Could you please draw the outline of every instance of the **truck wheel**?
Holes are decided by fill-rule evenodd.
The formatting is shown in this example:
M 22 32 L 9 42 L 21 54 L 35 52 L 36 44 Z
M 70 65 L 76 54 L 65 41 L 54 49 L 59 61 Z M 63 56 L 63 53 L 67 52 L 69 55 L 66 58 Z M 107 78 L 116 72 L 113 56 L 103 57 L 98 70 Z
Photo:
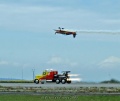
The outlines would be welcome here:
M 44 84 L 44 81 L 41 81 L 41 84 Z
M 66 83 L 66 79 L 62 79 L 61 83 L 64 84 Z
M 56 79 L 56 84 L 59 84 L 60 82 L 60 80 L 58 79 Z
M 37 79 L 36 78 L 34 82 L 37 84 L 39 83 L 39 80 Z

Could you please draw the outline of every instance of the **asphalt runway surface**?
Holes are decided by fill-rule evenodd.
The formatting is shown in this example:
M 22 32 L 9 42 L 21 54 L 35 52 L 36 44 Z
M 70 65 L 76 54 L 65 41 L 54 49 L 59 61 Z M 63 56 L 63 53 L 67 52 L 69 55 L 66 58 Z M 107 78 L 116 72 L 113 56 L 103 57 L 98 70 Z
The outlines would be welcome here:
M 48 88 L 48 87 L 52 88 L 59 87 L 65 87 L 72 88 L 77 87 L 75 88 L 80 87 L 120 87 L 120 84 L 111 84 L 107 83 L 109 84 L 97 83 L 75 83 L 67 84 L 63 84 L 59 83 L 61 84 L 51 83 L 40 84 L 30 83 L 0 83 L 0 86 L 11 87 L 43 87 Z
M 62 94 L 59 92 L 54 92 L 54 89 L 58 88 L 59 91 L 59 88 L 69 88 L 67 89 L 72 88 L 73 90 L 76 89 L 80 89 L 81 86 L 83 88 L 81 89 L 89 87 L 88 88 L 96 87 L 94 88 L 97 88 L 104 87 L 109 89 L 109 88 L 113 89 L 120 88 L 120 84 L 111 84 L 95 83 L 75 83 L 67 84 L 63 84 L 59 83 L 61 84 L 51 83 L 40 84 L 30 83 L 0 83 L 0 86 L 7 87 L 14 87 L 15 89 L 20 87 L 23 88 L 27 87 L 28 88 L 32 87 L 35 88 L 35 87 L 38 88 L 49 89 L 53 89 L 52 92 L 45 92 L 47 91 L 43 92 L 23 92 L 25 91 L 21 92 L 16 91 L 18 92 L 11 91 L 13 92 L 9 91 L 7 91 L 3 92 L 5 91 L 0 92 L 0 94 L 29 94 L 34 95 L 38 94 L 36 95 L 43 94 L 55 94 L 59 95 Z M 90 92 L 91 93 L 87 92 L 85 93 L 84 91 L 83 93 L 81 92 L 77 93 L 73 91 L 69 93 L 70 92 L 66 92 L 66 93 L 63 91 L 62 93 L 74 95 L 78 94 L 79 95 L 118 95 L 119 97 L 120 93 L 120 92 L 109 92 L 111 93 L 107 92 L 101 92 L 103 93 L 99 92 L 92 92 L 94 93 Z

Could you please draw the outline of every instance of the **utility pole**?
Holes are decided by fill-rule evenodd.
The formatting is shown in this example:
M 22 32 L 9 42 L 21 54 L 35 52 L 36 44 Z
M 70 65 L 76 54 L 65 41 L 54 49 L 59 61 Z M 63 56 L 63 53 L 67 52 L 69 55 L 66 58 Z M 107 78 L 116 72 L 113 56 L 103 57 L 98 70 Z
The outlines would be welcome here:
M 22 81 L 23 79 L 23 66 L 22 68 Z
M 33 75 L 33 81 L 34 79 L 35 73 L 35 69 L 34 68 L 32 69 Z

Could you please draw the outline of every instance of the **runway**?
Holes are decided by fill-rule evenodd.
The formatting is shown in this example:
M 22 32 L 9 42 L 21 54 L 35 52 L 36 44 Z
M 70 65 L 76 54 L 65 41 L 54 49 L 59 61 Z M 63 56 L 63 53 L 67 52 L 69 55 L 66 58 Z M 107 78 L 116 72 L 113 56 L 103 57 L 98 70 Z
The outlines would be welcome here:
M 34 95 L 47 94 L 51 94 L 49 95 L 53 94 L 54 96 L 54 94 L 61 95 L 59 94 L 70 95 L 120 95 L 120 84 L 110 84 L 94 83 L 78 83 L 64 84 L 48 83 L 43 84 L 27 83 L 0 83 L 0 94 L 30 94 Z
M 97 83 L 78 83 L 64 84 L 49 83 L 42 84 L 28 83 L 0 83 L 0 86 L 11 87 L 39 87 L 48 88 L 48 87 L 52 88 L 61 87 L 76 88 L 79 87 L 77 88 L 82 87 L 120 87 L 120 84 L 111 84 L 107 83 L 109 84 Z

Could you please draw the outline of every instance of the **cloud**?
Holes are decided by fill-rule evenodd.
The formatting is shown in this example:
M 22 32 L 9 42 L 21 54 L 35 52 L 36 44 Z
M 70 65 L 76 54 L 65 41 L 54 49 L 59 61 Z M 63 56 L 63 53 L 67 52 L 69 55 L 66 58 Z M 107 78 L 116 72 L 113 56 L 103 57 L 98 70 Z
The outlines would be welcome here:
M 23 5 L 9 4 L 0 4 L 0 9 L 1 7 L 0 11 L 1 13 L 5 12 L 3 13 L 8 13 L 8 14 L 12 13 L 19 14 L 28 14 L 35 13 L 33 14 L 38 13 L 46 13 L 50 12 L 48 13 L 59 10 L 61 8 L 57 7 L 45 6 L 29 5 Z
M 0 66 L 10 66 L 11 67 L 12 66 L 17 67 L 22 65 L 20 63 L 7 61 L 1 60 L 0 62 Z
M 13 62 L 1 60 L 0 62 L 0 66 L 3 67 L 3 66 L 14 67 L 22 67 L 26 68 L 32 66 L 30 64 L 26 63 L 21 63 L 13 61 Z
M 46 63 L 51 64 L 61 64 L 62 63 L 62 59 L 59 57 L 55 56 L 53 57 Z
M 78 65 L 78 63 L 70 60 L 71 59 L 64 59 L 60 57 L 56 56 L 55 56 L 51 57 L 51 58 L 47 63 L 47 64 L 56 65 L 67 65 L 73 67 Z
M 16 3 L 4 3 L 0 4 L 0 27 L 2 27 L 11 31 L 11 30 L 14 31 L 30 31 L 34 32 L 47 31 L 46 29 L 51 29 L 57 26 L 63 26 L 67 28 L 71 27 L 72 28 L 86 28 L 93 29 L 98 27 L 98 28 L 104 25 L 105 24 L 103 23 L 108 24 L 104 26 L 110 25 L 109 24 L 109 23 L 113 23 L 116 26 L 115 24 L 118 23 L 117 27 L 120 23 L 116 21 L 110 21 L 115 19 L 111 19 L 111 20 L 106 22 L 106 18 L 104 21 L 104 18 L 97 12 L 96 12 L 93 10 L 86 9 L 81 7 L 74 8 L 67 8 L 66 6 L 60 7 L 62 6 L 56 6 L 55 3 L 52 7 L 50 2 L 49 6 L 46 2 L 44 6 L 44 4 L 41 5 L 35 3 L 36 4 L 27 5 L 23 0 L 22 4 Z M 58 1 L 57 4 L 59 4 Z M 108 20 L 108 15 L 107 18 Z M 102 17 L 102 21 L 101 19 Z M 47 21 L 47 25 L 46 23 Z M 97 22 L 97 26 L 96 24 Z
M 105 59 L 97 65 L 99 65 L 99 67 L 106 68 L 114 68 L 120 66 L 120 58 L 119 57 L 111 56 Z
M 52 6 L 48 4 L 43 5 L 35 4 L 26 4 L 23 0 L 22 4 L 16 3 L 4 3 L 0 4 L 0 27 L 3 31 L 4 32 L 22 32 L 20 31 L 27 33 L 40 33 L 42 35 L 41 33 L 46 33 L 46 34 L 43 35 L 50 35 L 49 33 L 54 33 L 52 29 L 56 28 L 59 26 L 70 29 L 75 29 L 79 30 L 86 29 L 84 30 L 94 29 L 92 30 L 101 29 L 113 29 L 119 29 L 120 21 L 118 20 L 113 20 L 115 19 L 113 16 L 111 20 L 108 16 L 105 17 L 105 19 L 103 15 L 93 10 L 80 7 L 74 8 L 63 6 L 64 7 L 54 5 Z M 101 39 L 95 38 L 89 38 L 93 36 L 89 35 L 91 36 L 85 35 L 89 37 L 85 37 L 84 40 L 94 40 L 103 40 L 103 39 L 102 37 Z M 104 40 L 106 40 L 106 36 L 104 39 Z M 106 20 L 109 18 L 110 20 Z M 111 14 L 110 16 L 112 16 Z M 116 39 L 115 37 L 114 39 Z M 78 36 L 79 38 L 79 35 Z
M 10 64 L 6 61 L 2 61 L 4 60 L 0 61 L 0 65 L 7 65 Z
M 1 21 L 5 19 L 5 20 L 10 21 L 8 20 L 12 21 L 10 20 L 14 21 L 15 19 L 17 22 L 21 22 L 22 20 L 26 21 L 30 20 L 29 21 L 33 20 L 32 21 L 37 19 L 37 21 L 38 21 L 43 18 L 48 18 L 49 15 L 50 17 L 52 12 L 53 13 L 52 15 L 55 13 L 53 12 L 58 12 L 58 11 L 63 9 L 59 7 L 44 6 L 30 5 L 24 6 L 26 5 L 22 5 L 8 4 L 0 4 L 0 16 L 1 14 L 0 18 L 2 19 Z

